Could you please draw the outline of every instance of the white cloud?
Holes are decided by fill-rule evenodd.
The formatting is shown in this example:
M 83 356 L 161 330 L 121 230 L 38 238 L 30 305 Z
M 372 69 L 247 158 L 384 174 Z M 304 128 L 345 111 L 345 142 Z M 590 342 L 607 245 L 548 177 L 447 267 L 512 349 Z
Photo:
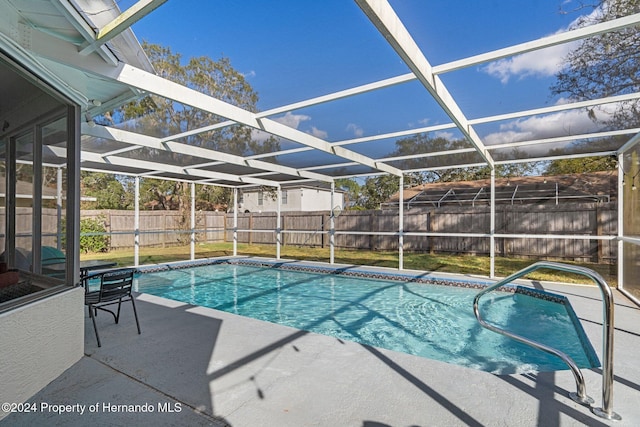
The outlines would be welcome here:
M 349 123 L 347 126 L 346 130 L 350 132 L 352 132 L 355 137 L 362 137 L 364 134 L 364 130 L 359 126 L 353 123 Z
M 252 70 L 247 73 L 243 73 L 243 77 L 247 78 L 251 78 L 256 76 L 256 72 L 253 70 Z
M 321 139 L 327 139 L 328 135 L 328 133 L 319 129 L 318 129 L 314 126 L 312 126 L 310 134 Z
M 257 129 L 253 129 L 251 135 L 251 136 L 254 141 L 262 143 L 266 141 L 271 135 L 272 134 Z
M 299 114 L 294 114 L 288 111 L 285 115 L 274 119 L 276 121 L 287 126 L 297 129 L 302 122 L 306 121 L 311 120 L 310 116 Z
M 436 132 L 435 131 L 434 136 L 437 138 L 441 138 L 449 141 L 453 141 L 457 139 L 452 132 L 440 131 Z
M 302 122 L 306 121 L 311 120 L 311 117 L 305 115 L 295 114 L 288 112 L 283 116 L 272 119 L 275 121 L 290 127 L 297 129 Z M 272 134 L 259 130 L 255 129 L 252 132 L 252 139 L 258 142 L 263 142 L 267 140 Z
M 502 83 L 506 84 L 510 78 L 515 77 L 520 79 L 531 76 L 544 77 L 553 76 L 563 68 L 564 64 L 564 59 L 570 51 L 574 49 L 580 42 L 572 42 L 526 53 L 509 58 L 502 59 L 491 63 L 481 69 L 491 76 L 499 78 Z M 575 20 L 567 27 L 556 32 L 556 34 L 577 28 L 596 19 L 603 12 L 597 7 L 590 15 L 580 17 Z
M 304 122 L 312 120 L 310 116 L 299 114 L 294 114 L 288 111 L 285 115 L 274 119 L 273 120 L 287 126 L 295 129 L 299 129 L 300 125 Z M 268 139 L 270 135 L 269 133 L 259 130 L 254 130 L 252 133 L 252 138 L 257 141 L 262 142 Z M 313 126 L 308 133 L 322 139 L 327 139 L 328 133 Z
M 527 53 L 510 58 L 503 59 L 490 63 L 482 69 L 490 75 L 499 78 L 502 83 L 506 84 L 511 77 L 523 78 L 531 76 L 545 77 L 554 75 L 562 69 L 564 64 L 564 59 L 569 52 L 575 47 L 575 43 L 569 43 L 569 44 L 554 46 L 540 50 Z
M 601 128 L 602 126 L 593 122 L 588 116 L 587 112 L 583 109 L 566 111 L 540 116 L 533 116 L 528 118 L 516 120 L 500 126 L 500 131 L 488 135 L 483 139 L 487 145 L 502 144 L 523 141 L 555 137 L 562 135 L 580 134 L 585 133 L 594 132 Z M 594 112 L 598 120 L 607 120 L 615 110 L 615 104 L 611 104 L 599 107 Z

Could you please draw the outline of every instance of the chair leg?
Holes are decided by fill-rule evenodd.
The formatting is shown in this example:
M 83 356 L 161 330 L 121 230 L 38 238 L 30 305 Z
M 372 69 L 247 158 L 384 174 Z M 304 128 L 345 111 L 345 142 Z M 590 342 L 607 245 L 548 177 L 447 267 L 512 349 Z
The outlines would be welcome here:
M 137 314 L 137 312 L 133 295 L 130 296 L 133 308 L 135 320 L 136 322 L 138 333 L 139 334 L 141 334 L 141 332 Z
M 117 314 L 114 315 L 116 325 L 117 324 L 119 323 L 119 321 L 120 312 L 122 300 L 121 298 L 118 302 Z
M 98 347 L 101 347 L 101 344 L 97 327 L 95 317 L 94 310 L 91 309 L 94 307 L 89 306 L 89 312 L 93 325 L 94 331 L 96 336 Z

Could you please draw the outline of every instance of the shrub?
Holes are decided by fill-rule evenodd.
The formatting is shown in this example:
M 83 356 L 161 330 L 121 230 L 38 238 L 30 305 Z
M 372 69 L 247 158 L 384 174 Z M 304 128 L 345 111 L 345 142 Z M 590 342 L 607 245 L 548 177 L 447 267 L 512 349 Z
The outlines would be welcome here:
M 110 245 L 110 240 L 108 235 L 95 235 L 91 233 L 106 233 L 106 227 L 104 223 L 104 219 L 100 217 L 96 218 L 85 218 L 80 220 L 80 230 L 81 234 L 80 239 L 80 251 L 84 253 L 93 252 L 107 252 Z

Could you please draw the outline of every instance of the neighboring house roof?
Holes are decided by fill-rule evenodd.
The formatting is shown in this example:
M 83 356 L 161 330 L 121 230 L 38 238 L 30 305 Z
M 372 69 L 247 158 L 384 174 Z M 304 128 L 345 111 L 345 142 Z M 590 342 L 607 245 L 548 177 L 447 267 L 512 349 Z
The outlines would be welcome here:
M 25 181 L 19 180 L 16 183 L 16 194 L 18 198 L 30 198 L 33 193 L 33 183 Z M 42 190 L 42 194 L 43 198 L 49 198 L 49 199 L 57 197 L 57 192 L 56 188 L 51 187 L 47 186 L 43 186 Z M 4 177 L 0 177 L 0 197 L 5 197 L 5 186 L 6 186 Z
M 503 178 L 495 179 L 496 197 L 496 203 L 513 203 L 526 204 L 539 203 L 552 199 L 565 202 L 573 201 L 580 202 L 610 201 L 615 199 L 617 195 L 617 171 L 606 171 L 600 172 L 547 176 L 534 176 Z M 404 203 L 415 206 L 419 205 L 440 206 L 447 203 L 466 204 L 471 204 L 490 201 L 490 179 L 483 180 L 429 183 L 405 189 L 403 193 Z M 399 203 L 399 191 L 389 198 L 384 205 L 389 208 Z

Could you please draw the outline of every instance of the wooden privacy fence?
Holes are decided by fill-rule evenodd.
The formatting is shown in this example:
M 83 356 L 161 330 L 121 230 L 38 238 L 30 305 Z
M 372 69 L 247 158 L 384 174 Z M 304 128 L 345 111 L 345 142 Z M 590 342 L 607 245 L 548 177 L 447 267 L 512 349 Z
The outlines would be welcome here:
M 495 234 L 529 235 L 524 238 L 495 237 L 496 255 L 503 256 L 546 258 L 599 262 L 615 262 L 617 251 L 616 240 L 563 239 L 535 238 L 530 235 L 616 236 L 617 230 L 617 203 L 583 203 L 556 205 L 500 205 L 496 207 Z M 335 244 L 338 249 L 397 250 L 399 220 L 397 211 L 344 211 L 335 220 Z M 405 209 L 404 233 L 465 233 L 490 234 L 490 211 L 488 207 L 453 207 Z M 328 211 L 315 212 L 281 212 L 282 244 L 287 245 L 328 247 L 329 243 L 330 215 Z M 140 216 L 140 246 L 169 246 L 184 243 L 189 240 L 189 227 L 182 224 L 181 216 L 176 211 L 141 211 Z M 489 254 L 490 241 L 489 237 L 437 236 L 414 236 L 404 235 L 404 251 L 463 254 Z M 238 243 L 276 244 L 276 212 L 238 213 Z M 134 215 L 132 211 L 110 211 L 82 211 L 82 217 L 101 217 L 111 235 L 111 248 L 129 248 L 133 246 Z M 198 242 L 233 242 L 233 213 L 197 212 L 196 238 Z

